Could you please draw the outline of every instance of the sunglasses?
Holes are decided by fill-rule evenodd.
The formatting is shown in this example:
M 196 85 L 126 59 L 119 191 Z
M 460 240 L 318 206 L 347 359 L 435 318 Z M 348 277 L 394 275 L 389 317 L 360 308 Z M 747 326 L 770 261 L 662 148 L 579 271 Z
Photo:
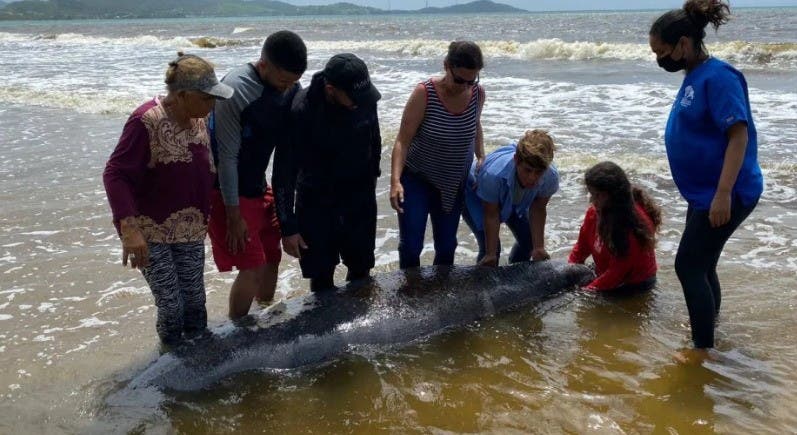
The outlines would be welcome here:
M 467 80 L 459 76 L 454 73 L 453 68 L 450 68 L 449 71 L 450 72 L 453 79 L 454 83 L 459 84 L 466 84 L 470 86 L 471 86 L 475 85 L 479 83 L 480 77 L 477 75 L 476 79 L 472 80 Z

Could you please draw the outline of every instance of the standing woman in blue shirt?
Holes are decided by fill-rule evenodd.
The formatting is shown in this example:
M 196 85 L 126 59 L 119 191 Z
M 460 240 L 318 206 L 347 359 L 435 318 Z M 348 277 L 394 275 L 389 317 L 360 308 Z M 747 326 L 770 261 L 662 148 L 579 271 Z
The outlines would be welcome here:
M 665 145 L 673 178 L 681 194 L 688 202 L 686 221 L 675 262 L 675 269 L 683 289 L 689 313 L 694 349 L 681 351 L 675 357 L 682 362 L 701 361 L 708 356 L 708 350 L 714 346 L 714 324 L 720 309 L 721 293 L 716 267 L 725 243 L 755 207 L 763 190 L 763 178 L 757 159 L 757 135 L 751 111 L 746 80 L 740 72 L 728 64 L 709 55 L 704 44 L 705 28 L 709 23 L 716 29 L 727 22 L 730 14 L 727 2 L 715 0 L 687 0 L 683 8 L 665 13 L 654 22 L 649 33 L 649 43 L 660 67 L 669 72 L 685 71 L 686 75 L 672 107 L 665 131 Z
M 509 262 L 514 263 L 532 259 L 536 261 L 550 258 L 544 246 L 544 230 L 549 198 L 559 189 L 559 176 L 556 168 L 552 163 L 555 147 L 552 139 L 544 130 L 529 130 L 517 144 L 512 144 L 499 148 L 487 156 L 480 169 L 475 161 L 471 167 L 465 188 L 465 206 L 463 218 L 474 234 L 479 245 L 478 264 L 486 266 L 497 266 L 501 251 L 499 233 L 500 224 L 505 222 L 512 232 L 516 241 L 510 253 Z

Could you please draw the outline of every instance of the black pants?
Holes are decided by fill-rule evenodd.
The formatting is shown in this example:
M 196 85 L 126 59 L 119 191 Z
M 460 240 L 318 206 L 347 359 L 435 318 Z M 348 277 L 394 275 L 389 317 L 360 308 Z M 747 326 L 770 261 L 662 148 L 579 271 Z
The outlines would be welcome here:
M 361 190 L 350 190 L 343 195 L 329 196 L 303 195 L 297 203 L 297 215 L 300 233 L 308 246 L 307 250 L 302 250 L 300 264 L 304 278 L 311 278 L 311 290 L 316 291 L 334 287 L 333 278 L 335 269 L 341 260 L 348 269 L 347 281 L 366 277 L 375 264 L 376 213 L 377 209 L 375 192 L 373 187 Z
M 696 348 L 710 348 L 714 346 L 714 332 L 715 320 L 720 310 L 721 298 L 721 289 L 716 269 L 723 247 L 733 233 L 755 208 L 756 204 L 745 207 L 739 201 L 733 200 L 730 221 L 724 225 L 716 228 L 711 228 L 708 210 L 695 210 L 690 206 L 687 211 L 686 224 L 679 246 L 675 262 L 675 269 L 682 286 L 688 309 L 692 333 L 692 339 Z

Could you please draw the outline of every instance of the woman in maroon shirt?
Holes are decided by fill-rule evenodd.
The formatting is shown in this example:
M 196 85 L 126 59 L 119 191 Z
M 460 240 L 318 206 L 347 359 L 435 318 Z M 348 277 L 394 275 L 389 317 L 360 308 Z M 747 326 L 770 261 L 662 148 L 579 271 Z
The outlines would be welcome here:
M 178 53 L 178 58 L 169 63 L 165 79 L 168 92 L 165 97 L 156 97 L 137 108 L 127 120 L 118 143 L 106 165 L 103 178 L 115 225 L 122 241 L 122 263 L 141 270 L 153 293 L 158 311 L 156 328 L 161 341 L 167 345 L 181 341 L 184 332 L 188 338 L 206 330 L 207 319 L 203 278 L 204 262 L 204 246 L 209 208 L 209 195 L 215 170 L 210 153 L 206 119 L 216 100 L 230 98 L 233 93 L 232 88 L 218 82 L 212 65 L 200 57 Z
M 655 235 L 661 224 L 661 210 L 644 190 L 636 186 L 632 187 L 624 171 L 613 162 L 602 162 L 590 168 L 585 175 L 585 183 L 590 195 L 590 206 L 581 227 L 578 240 L 569 257 L 570 263 L 583 263 L 589 256 L 593 256 L 597 277 L 584 288 L 593 291 L 613 290 L 621 288 L 649 288 L 654 285 L 657 268 L 655 253 Z

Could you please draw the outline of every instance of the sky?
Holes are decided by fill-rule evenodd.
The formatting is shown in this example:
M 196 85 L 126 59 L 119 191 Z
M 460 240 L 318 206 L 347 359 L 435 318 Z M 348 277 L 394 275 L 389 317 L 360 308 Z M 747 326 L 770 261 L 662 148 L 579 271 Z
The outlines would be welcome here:
M 492 0 L 530 11 L 596 10 L 652 9 L 659 10 L 678 8 L 683 5 L 684 0 Z M 346 2 L 364 6 L 376 7 L 382 9 L 396 9 L 411 10 L 426 7 L 441 7 L 467 3 L 473 0 L 280 0 L 295 5 L 321 5 L 342 2 Z M 731 7 L 761 7 L 790 6 L 797 7 L 797 0 L 730 0 Z M 7 2 L 17 1 L 19 0 L 3 0 Z
M 495 1 L 531 11 L 592 10 L 652 9 L 668 9 L 677 8 L 683 6 L 683 0 L 546 0 L 493 0 Z M 459 3 L 466 3 L 470 0 L 282 0 L 295 5 L 328 4 L 344 1 L 364 6 L 370 6 L 385 9 L 389 8 L 410 10 L 422 8 L 427 5 L 431 7 L 439 7 L 448 6 Z M 760 7 L 783 6 L 797 6 L 797 0 L 730 0 L 731 7 Z

